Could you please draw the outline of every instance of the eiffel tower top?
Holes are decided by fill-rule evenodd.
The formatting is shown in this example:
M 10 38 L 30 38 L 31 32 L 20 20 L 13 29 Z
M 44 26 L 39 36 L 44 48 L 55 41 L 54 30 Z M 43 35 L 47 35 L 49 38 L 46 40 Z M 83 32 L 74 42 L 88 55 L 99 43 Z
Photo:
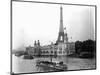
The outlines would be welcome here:
M 60 10 L 60 25 L 59 32 L 64 32 L 63 25 L 63 9 L 61 5 Z

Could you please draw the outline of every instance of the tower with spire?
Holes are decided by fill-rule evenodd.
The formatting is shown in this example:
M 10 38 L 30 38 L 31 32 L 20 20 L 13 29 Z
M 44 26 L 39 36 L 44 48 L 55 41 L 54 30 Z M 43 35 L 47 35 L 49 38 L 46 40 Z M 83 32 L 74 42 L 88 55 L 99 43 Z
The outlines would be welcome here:
M 66 27 L 64 29 L 64 43 L 68 43 L 68 37 Z
M 59 55 L 63 56 L 61 55 L 66 55 L 65 46 L 65 42 L 64 44 L 65 38 L 64 34 L 63 21 L 63 9 L 61 5 L 60 10 L 60 24 L 58 36 L 57 43 L 56 41 L 58 48 L 57 53 L 58 57 Z
M 63 22 L 63 9 L 61 5 L 60 10 L 60 24 L 58 37 L 57 41 L 57 45 L 59 43 L 63 43 L 64 41 L 64 35 Z

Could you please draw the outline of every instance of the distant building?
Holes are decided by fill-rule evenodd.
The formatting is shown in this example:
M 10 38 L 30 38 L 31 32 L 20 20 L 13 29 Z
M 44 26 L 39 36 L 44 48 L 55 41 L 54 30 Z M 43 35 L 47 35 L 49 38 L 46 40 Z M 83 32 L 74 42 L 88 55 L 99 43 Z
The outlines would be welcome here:
M 26 48 L 26 53 L 29 55 L 34 55 L 35 53 L 34 52 L 35 48 L 30 46 L 29 46 L 27 47 Z
M 53 44 L 41 47 L 41 55 L 49 55 L 49 56 L 53 55 L 57 55 L 57 46 L 56 46 L 52 43 Z
M 37 44 L 35 40 L 34 45 L 34 47 L 28 46 L 27 48 L 26 46 L 26 51 L 28 54 L 29 55 L 36 56 L 40 56 L 41 54 L 41 49 L 39 39 Z

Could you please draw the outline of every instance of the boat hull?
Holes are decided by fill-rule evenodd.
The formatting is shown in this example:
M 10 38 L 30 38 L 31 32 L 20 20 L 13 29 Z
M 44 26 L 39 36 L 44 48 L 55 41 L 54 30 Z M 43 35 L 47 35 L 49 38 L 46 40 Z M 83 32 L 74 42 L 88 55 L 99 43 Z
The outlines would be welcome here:
M 39 62 L 41 63 L 37 64 L 38 67 L 42 67 L 42 69 L 50 71 L 66 71 L 67 70 L 67 66 L 66 65 L 62 65 L 58 66 L 54 64 L 47 64 Z

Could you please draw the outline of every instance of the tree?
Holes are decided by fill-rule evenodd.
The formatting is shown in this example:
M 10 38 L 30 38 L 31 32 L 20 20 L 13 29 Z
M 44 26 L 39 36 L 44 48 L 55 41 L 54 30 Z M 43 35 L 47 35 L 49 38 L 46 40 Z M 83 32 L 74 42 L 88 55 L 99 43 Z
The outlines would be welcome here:
M 82 48 L 82 42 L 80 41 L 76 41 L 75 44 L 75 53 L 78 54 L 81 52 Z
M 96 52 L 96 41 L 89 39 L 82 42 L 83 41 L 76 41 L 75 44 L 75 50 L 76 54 L 80 55 L 80 54 L 86 53 L 92 57 L 94 57 L 94 56 Z M 86 54 L 84 54 L 84 55 L 85 55 Z

